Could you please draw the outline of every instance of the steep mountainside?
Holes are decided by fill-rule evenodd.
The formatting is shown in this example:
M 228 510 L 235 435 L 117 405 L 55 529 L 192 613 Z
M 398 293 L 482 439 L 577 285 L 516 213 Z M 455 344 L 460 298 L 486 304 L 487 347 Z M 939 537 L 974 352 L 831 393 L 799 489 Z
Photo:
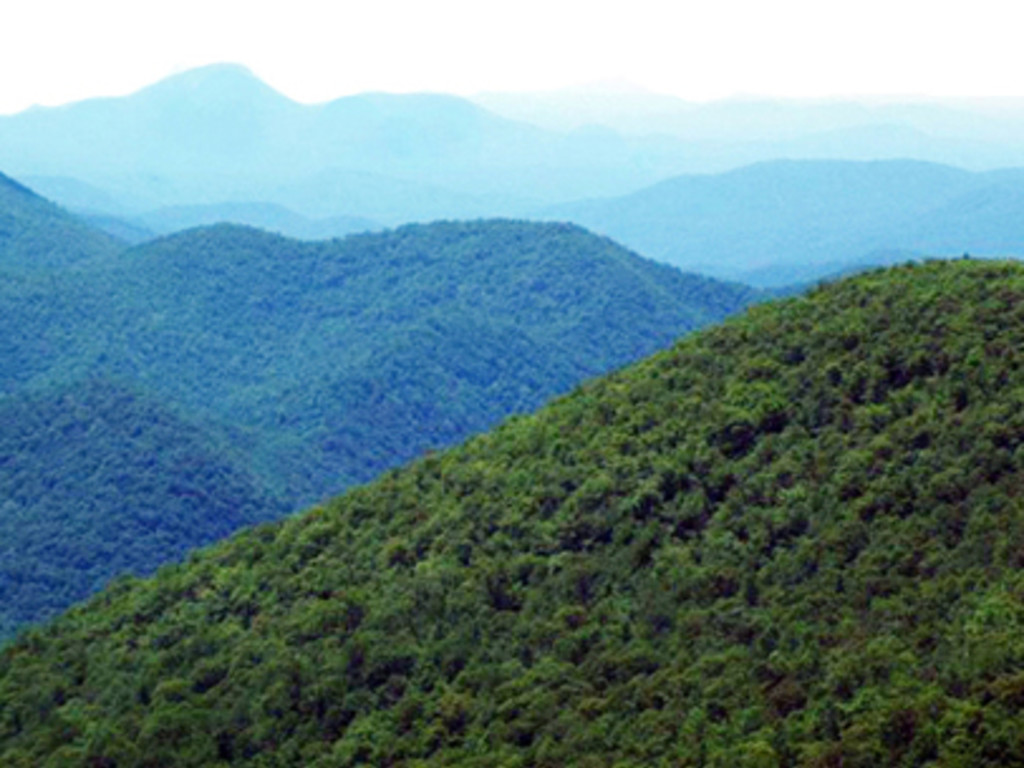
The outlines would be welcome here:
M 121 249 L 120 243 L 112 237 L 89 227 L 79 220 L 10 178 L 0 173 L 0 270 L 29 268 L 33 269 L 65 266 L 77 262 L 111 255 Z
M 429 456 L 304 515 L 246 532 L 148 580 L 120 583 L 46 628 L 30 631 L 0 654 L 0 761 L 16 768 L 46 764 L 159 765 L 774 766 L 1003 766 L 1024 762 L 1020 732 L 1024 525 L 1024 270 L 1018 264 L 965 262 L 908 267 L 857 277 L 778 304 L 762 306 L 637 365 L 589 384 L 531 417 L 517 418 L 455 450 Z
M 177 413 L 128 387 L 104 381 L 87 381 L 0 400 L 0 576 L 0 638 L 9 635 L 17 626 L 49 617 L 99 589 L 118 573 L 150 573 L 163 561 L 181 559 L 189 550 L 225 537 L 241 526 L 279 517 L 286 510 L 233 458 L 225 438 L 185 420 Z
M 811 161 L 782 161 L 760 164 L 719 175 L 677 177 L 624 197 L 580 202 L 549 209 L 546 216 L 570 220 L 610 236 L 647 256 L 702 273 L 770 286 L 820 278 L 858 263 L 884 263 L 874 255 L 897 251 L 925 255 L 1024 255 L 1024 225 L 1012 215 L 1024 193 L 1024 171 L 973 173 L 946 166 L 908 161 L 865 162 Z

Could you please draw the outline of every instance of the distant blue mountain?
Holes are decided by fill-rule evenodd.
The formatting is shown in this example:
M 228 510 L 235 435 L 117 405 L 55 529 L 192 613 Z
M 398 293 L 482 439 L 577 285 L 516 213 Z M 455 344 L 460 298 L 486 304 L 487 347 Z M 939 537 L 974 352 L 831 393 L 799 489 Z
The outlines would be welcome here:
M 676 142 L 667 156 L 662 142 L 625 141 L 615 136 L 570 136 L 500 117 L 464 99 L 441 94 L 361 94 L 318 105 L 301 105 L 279 94 L 239 65 L 215 65 L 174 76 L 126 97 L 89 100 L 56 108 L 36 108 L 0 119 L 0 165 L 18 177 L 62 177 L 64 192 L 81 199 L 83 187 L 72 189 L 70 177 L 136 209 L 238 201 L 262 201 L 287 205 L 301 214 L 365 216 L 387 224 L 440 216 L 450 218 L 515 212 L 531 205 L 638 188 L 682 167 L 686 147 Z M 367 173 L 375 182 L 367 206 L 359 203 Z M 334 180 L 333 197 L 320 194 L 325 172 Z M 408 197 L 435 200 L 433 207 L 409 203 Z
M 542 213 L 547 218 L 572 221 L 607 235 L 648 256 L 690 270 L 766 286 L 813 279 L 861 265 L 889 262 L 895 252 L 901 259 L 913 255 L 1024 255 L 1024 169 L 974 173 L 943 165 L 910 161 L 778 161 L 758 164 L 723 174 L 678 176 L 624 197 L 591 200 L 549 208 Z
M 340 216 L 314 219 L 303 216 L 283 206 L 271 203 L 221 203 L 217 204 L 166 207 L 132 217 L 131 222 L 154 233 L 167 234 L 190 228 L 221 223 L 246 225 L 295 238 L 310 240 L 328 239 L 358 232 L 377 230 L 383 228 L 376 222 L 367 218 Z

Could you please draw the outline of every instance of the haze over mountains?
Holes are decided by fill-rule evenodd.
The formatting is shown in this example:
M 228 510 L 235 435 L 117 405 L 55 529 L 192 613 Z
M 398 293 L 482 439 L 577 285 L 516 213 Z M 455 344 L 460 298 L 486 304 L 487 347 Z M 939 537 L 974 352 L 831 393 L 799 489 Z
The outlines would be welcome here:
M 177 75 L 128 97 L 88 101 L 52 109 L 38 108 L 0 119 L 0 166 L 19 177 L 66 177 L 92 185 L 128 209 L 217 202 L 274 202 L 289 205 L 303 215 L 326 215 L 311 205 L 310 198 L 331 206 L 330 215 L 366 216 L 390 224 L 438 216 L 437 197 L 443 196 L 451 218 L 510 212 L 513 207 L 632 188 L 659 178 L 663 149 L 640 141 L 586 142 L 499 117 L 461 98 L 431 94 L 410 95 L 362 94 L 311 107 L 299 104 L 270 89 L 241 67 L 218 65 Z M 387 203 L 353 208 L 366 186 L 387 197 Z
M 936 164 L 902 160 L 866 162 L 830 161 L 769 161 L 722 174 L 678 176 L 620 198 L 598 199 L 551 207 L 543 214 L 549 218 L 571 220 L 609 236 L 654 259 L 718 277 L 770 287 L 811 280 L 855 267 L 923 256 L 959 255 L 1024 256 L 1024 227 L 1020 214 L 1024 193 L 1024 169 L 971 172 Z
M 707 102 L 693 102 L 615 82 L 545 92 L 487 93 L 474 97 L 475 102 L 507 118 L 525 121 L 551 130 L 572 131 L 599 125 L 628 136 L 662 135 L 686 142 L 699 149 L 690 172 L 715 172 L 773 157 L 868 159 L 921 159 L 958 165 L 977 170 L 1024 164 L 1024 99 L 958 99 L 930 101 L 921 98 L 805 99 L 773 99 L 743 96 Z
M 640 92 L 558 92 L 546 95 L 483 95 L 474 101 L 440 94 L 360 94 L 317 105 L 300 105 L 268 87 L 241 66 L 217 65 L 177 75 L 127 97 L 95 100 L 0 117 L 0 166 L 118 237 L 134 242 L 186 228 L 228 220 L 303 239 L 327 238 L 415 221 L 502 216 L 567 219 L 614 237 L 648 257 L 722 277 L 776 287 L 917 254 L 1021 255 L 1015 212 L 1024 193 L 1021 173 L 991 168 L 1024 163 L 1024 108 L 1015 102 L 897 103 L 725 101 L 700 105 Z M 558 104 L 565 106 L 562 124 L 551 117 Z

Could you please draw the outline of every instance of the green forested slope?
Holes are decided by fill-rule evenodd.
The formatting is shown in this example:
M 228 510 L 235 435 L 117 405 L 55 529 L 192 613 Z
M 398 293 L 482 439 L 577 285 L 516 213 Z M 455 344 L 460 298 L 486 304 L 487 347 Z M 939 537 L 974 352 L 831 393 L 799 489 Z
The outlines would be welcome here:
M 0 173 L 0 269 L 58 267 L 115 253 L 122 247 L 116 239 L 89 227 L 62 209 L 6 176 Z
M 453 450 L 431 455 L 302 516 L 245 532 L 145 581 L 122 582 L 44 628 L 30 631 L 0 653 L 0 760 L 4 765 L 521 766 L 977 766 L 1022 764 L 1024 481 L 1024 268 L 1010 264 L 961 262 L 909 267 L 857 277 L 748 314 L 680 341 L 672 350 L 585 386 L 530 417 L 520 417 Z
M 244 462 L 209 425 L 194 425 L 170 408 L 122 384 L 99 380 L 54 387 L 0 400 L 0 615 L 0 640 L 23 624 L 47 618 L 94 592 L 120 573 L 149 573 L 165 561 L 181 559 L 191 549 L 221 539 L 242 526 L 277 518 L 287 510 L 243 467 Z

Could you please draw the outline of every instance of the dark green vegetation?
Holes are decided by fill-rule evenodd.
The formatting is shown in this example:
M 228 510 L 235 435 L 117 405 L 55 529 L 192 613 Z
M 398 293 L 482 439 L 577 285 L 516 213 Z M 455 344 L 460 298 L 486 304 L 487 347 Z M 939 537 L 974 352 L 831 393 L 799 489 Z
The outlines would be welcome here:
M 114 253 L 121 248 L 117 240 L 85 225 L 76 218 L 8 177 L 0 173 L 0 270 L 62 267 L 82 260 L 96 258 Z
M 180 559 L 191 549 L 220 539 L 242 526 L 276 518 L 286 511 L 252 476 L 240 469 L 227 440 L 212 441 L 209 426 L 198 427 L 143 395 L 109 382 L 93 381 L 0 400 L 0 524 L 0 637 L 8 636 L 20 625 L 52 615 L 101 588 L 116 574 L 150 572 L 163 561 Z
M 123 581 L 42 629 L 30 630 L 0 655 L 0 760 L 4 765 L 525 766 L 992 766 L 1024 763 L 1021 733 L 1024 512 L 1024 267 L 966 261 L 900 268 L 850 279 L 688 337 L 669 351 L 581 388 L 531 417 L 518 417 L 454 450 L 428 456 L 302 516 L 247 531 L 145 581 Z
M 624 197 L 569 204 L 548 210 L 549 217 L 570 220 L 607 235 L 649 257 L 707 274 L 770 287 L 817 279 L 855 268 L 878 265 L 906 260 L 908 254 L 958 256 L 966 252 L 976 255 L 1024 256 L 1024 230 L 1019 213 L 1024 195 L 1024 171 L 1010 170 L 973 173 L 947 166 L 901 160 L 880 162 L 783 161 L 758 164 L 720 175 L 677 177 Z
M 431 449 L 456 442 L 514 412 L 530 410 L 581 381 L 667 346 L 675 336 L 737 310 L 757 295 L 747 288 L 689 276 L 645 260 L 575 227 L 507 222 L 416 226 L 332 242 L 304 243 L 245 228 L 223 226 L 188 232 L 116 254 L 103 253 L 62 270 L 0 270 L 0 524 L 0 638 L 22 623 L 51 615 L 120 572 L 144 573 L 245 523 L 297 509 Z M 28 204 L 48 206 L 26 191 Z

